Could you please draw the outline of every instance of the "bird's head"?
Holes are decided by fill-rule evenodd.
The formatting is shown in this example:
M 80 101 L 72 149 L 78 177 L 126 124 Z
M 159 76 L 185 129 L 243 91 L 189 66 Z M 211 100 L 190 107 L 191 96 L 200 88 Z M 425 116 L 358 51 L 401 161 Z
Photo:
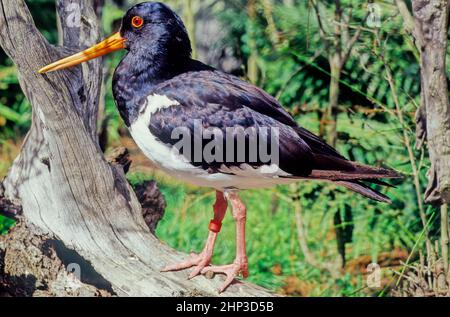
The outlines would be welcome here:
M 143 2 L 129 9 L 123 18 L 120 31 L 114 34 L 98 44 L 84 51 L 53 63 L 39 70 L 40 74 L 63 69 L 86 62 L 93 59 L 121 49 L 127 49 L 133 53 L 142 55 L 173 54 L 177 54 L 179 58 L 191 56 L 191 47 L 189 37 L 186 29 L 180 17 L 166 5 L 158 2 Z
M 120 32 L 121 37 L 126 39 L 125 45 L 127 49 L 134 51 L 153 51 L 159 49 L 172 51 L 175 50 L 182 54 L 191 54 L 191 49 L 190 42 L 187 31 L 180 17 L 166 5 L 158 2 L 144 2 L 133 7 L 127 12 L 122 21 L 122 26 Z

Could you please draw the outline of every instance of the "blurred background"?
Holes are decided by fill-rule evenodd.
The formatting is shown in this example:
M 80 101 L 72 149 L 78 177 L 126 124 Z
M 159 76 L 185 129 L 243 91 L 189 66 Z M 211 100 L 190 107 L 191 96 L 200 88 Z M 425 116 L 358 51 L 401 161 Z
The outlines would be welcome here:
M 249 210 L 248 229 L 248 249 L 251 272 L 250 281 L 280 293 L 295 296 L 385 296 L 396 282 L 398 273 L 408 265 L 420 259 L 426 238 L 439 237 L 439 211 L 421 203 L 427 182 L 426 173 L 430 164 L 425 150 L 415 150 L 415 115 L 420 99 L 419 55 L 393 0 L 379 1 L 245 0 L 174 0 L 165 2 L 180 14 L 187 25 L 193 44 L 195 58 L 255 83 L 277 98 L 302 126 L 321 136 L 347 157 L 366 164 L 396 169 L 405 175 L 405 179 L 394 184 L 398 187 L 383 191 L 393 199 L 393 205 L 378 204 L 334 185 L 308 182 L 266 190 L 250 191 L 242 193 Z M 120 53 L 104 59 L 105 88 L 99 118 L 99 131 L 107 152 L 118 146 L 126 146 L 132 154 L 133 164 L 128 178 L 134 186 L 151 179 L 157 180 L 168 204 L 166 215 L 157 228 L 158 237 L 176 249 L 188 252 L 202 249 L 211 215 L 214 192 L 185 185 L 156 171 L 138 149 L 129 136 L 114 104 L 111 89 L 111 76 L 121 57 Z M 0 49 L 0 177 L 4 177 L 19 151 L 31 121 L 31 108 L 21 91 L 14 65 Z M 38 26 L 48 40 L 57 45 L 56 14 L 54 0 L 28 0 L 28 4 Z M 119 29 L 121 18 L 127 8 L 140 1 L 120 0 L 106 0 L 102 13 L 104 36 Z M 234 259 L 234 227 L 232 218 L 227 214 L 223 231 L 220 235 L 213 262 L 228 263 Z M 14 225 L 11 220 L 0 218 L 0 233 L 5 233 Z

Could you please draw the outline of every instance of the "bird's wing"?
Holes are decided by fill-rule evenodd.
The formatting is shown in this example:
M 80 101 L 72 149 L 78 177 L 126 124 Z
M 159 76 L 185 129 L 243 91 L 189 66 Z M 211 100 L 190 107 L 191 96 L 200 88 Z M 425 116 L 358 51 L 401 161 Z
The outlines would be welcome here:
M 323 140 L 307 130 L 299 126 L 293 118 L 280 104 L 276 99 L 260 88 L 231 75 L 217 71 L 201 71 L 197 72 L 186 73 L 177 77 L 173 80 L 166 82 L 161 88 L 169 93 L 174 92 L 181 93 L 183 98 L 188 98 L 195 95 L 195 100 L 191 100 L 192 102 L 203 101 L 210 103 L 219 103 L 233 109 L 242 107 L 246 107 L 262 115 L 272 118 L 280 123 L 293 128 L 299 136 L 311 149 L 314 153 L 334 158 L 346 159 Z
M 256 168 L 276 164 L 287 176 L 308 176 L 314 167 L 314 155 L 312 149 L 297 132 L 299 128 L 287 112 L 280 107 L 273 98 L 261 90 L 234 77 L 217 72 L 207 71 L 183 74 L 154 88 L 150 94 L 164 96 L 174 101 L 177 105 L 160 109 L 152 114 L 149 126 L 151 133 L 162 142 L 170 146 L 179 145 L 181 140 L 173 138 L 174 132 L 180 134 L 180 127 L 187 130 L 191 133 L 192 143 L 195 149 L 194 139 L 199 125 L 205 128 L 214 128 L 221 132 L 225 144 L 223 157 L 228 158 L 223 162 L 208 162 L 203 158 L 200 163 L 190 155 L 184 156 L 193 164 L 211 170 L 230 171 L 244 165 Z M 270 162 L 262 158 L 258 148 L 250 147 L 251 136 L 247 134 L 251 131 L 256 132 L 258 141 L 265 143 L 263 147 L 266 154 L 270 154 Z M 236 147 L 234 157 L 230 160 L 226 147 L 231 141 Z M 242 150 L 237 144 L 243 135 L 246 141 L 244 151 L 245 158 L 243 163 Z M 203 140 L 201 149 L 203 152 L 211 140 Z M 277 153 L 272 153 L 272 149 L 276 149 Z
M 390 178 L 399 177 L 396 173 L 389 170 L 370 167 L 349 161 L 321 139 L 305 129 L 300 127 L 275 99 L 259 88 L 233 76 L 216 71 L 200 71 L 185 73 L 161 84 L 152 91 L 176 101 L 182 106 L 164 109 L 152 117 L 151 129 L 153 133 L 159 134 L 161 140 L 169 144 L 173 144 L 169 134 L 176 126 L 189 125 L 192 118 L 198 118 L 204 121 L 207 126 L 223 129 L 239 126 L 245 129 L 254 126 L 279 129 L 280 136 L 279 140 L 280 168 L 291 176 L 305 177 L 335 181 L 342 180 L 376 179 L 385 177 Z

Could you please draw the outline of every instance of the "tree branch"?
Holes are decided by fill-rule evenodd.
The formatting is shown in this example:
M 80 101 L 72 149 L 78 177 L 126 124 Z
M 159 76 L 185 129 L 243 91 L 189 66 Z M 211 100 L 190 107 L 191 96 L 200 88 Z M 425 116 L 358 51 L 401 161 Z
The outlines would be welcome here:
M 405 30 L 409 33 L 413 34 L 412 33 L 414 30 L 415 22 L 414 24 L 414 19 L 406 4 L 403 0 L 395 0 L 398 10 L 404 21 Z
M 311 3 L 314 9 L 318 23 L 320 35 L 322 40 L 327 44 L 329 43 L 329 40 L 327 32 L 325 29 L 319 7 L 315 0 L 311 0 Z
M 359 39 L 361 35 L 362 31 L 362 29 L 360 28 L 358 28 L 354 35 L 352 37 L 346 45 L 345 48 L 342 53 L 341 62 L 341 66 L 343 67 L 348 60 L 353 49 L 356 43 Z

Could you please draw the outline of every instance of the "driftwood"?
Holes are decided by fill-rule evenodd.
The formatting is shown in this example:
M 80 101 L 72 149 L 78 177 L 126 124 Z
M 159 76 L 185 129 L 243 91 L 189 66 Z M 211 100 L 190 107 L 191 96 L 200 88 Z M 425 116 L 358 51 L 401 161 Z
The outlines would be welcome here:
M 33 106 L 33 123 L 20 154 L 3 183 L 3 195 L 8 201 L 22 206 L 22 221 L 8 236 L 0 241 L 1 285 L 7 285 L 6 295 L 80 295 L 156 296 L 217 295 L 222 278 L 208 279 L 201 277 L 188 281 L 186 272 L 161 274 L 160 271 L 166 264 L 181 261 L 186 255 L 175 252 L 152 235 L 144 220 L 141 205 L 125 178 L 123 168 L 107 163 L 98 143 L 96 122 L 101 84 L 101 61 L 97 60 L 76 68 L 40 76 L 36 70 L 61 57 L 97 42 L 101 38 L 97 14 L 102 1 L 86 0 L 57 0 L 62 47 L 55 47 L 49 44 L 37 30 L 24 0 L 0 0 L 0 45 L 17 66 L 21 87 Z M 223 295 L 228 296 L 271 296 L 265 289 L 246 283 L 236 283 Z M 72 275 L 81 276 L 82 286 Z M 74 274 L 68 274 L 66 269 L 73 270 Z

